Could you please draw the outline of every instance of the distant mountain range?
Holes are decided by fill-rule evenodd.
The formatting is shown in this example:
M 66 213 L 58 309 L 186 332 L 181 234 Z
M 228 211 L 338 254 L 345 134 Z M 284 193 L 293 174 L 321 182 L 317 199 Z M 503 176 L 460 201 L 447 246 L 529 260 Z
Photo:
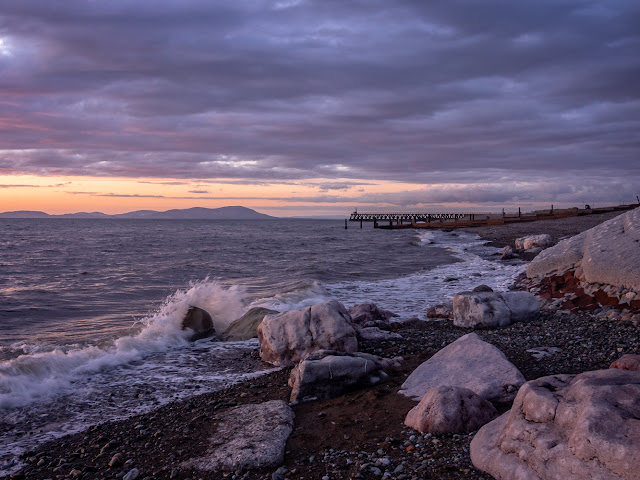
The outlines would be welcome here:
M 202 219 L 239 220 L 272 219 L 276 218 L 242 206 L 230 206 L 218 208 L 209 208 L 195 207 L 187 209 L 174 209 L 162 212 L 150 210 L 141 210 L 120 214 L 109 215 L 99 212 L 83 212 L 68 214 L 56 215 L 52 215 L 39 211 L 17 211 L 0 213 L 0 218 L 106 218 L 153 219 Z

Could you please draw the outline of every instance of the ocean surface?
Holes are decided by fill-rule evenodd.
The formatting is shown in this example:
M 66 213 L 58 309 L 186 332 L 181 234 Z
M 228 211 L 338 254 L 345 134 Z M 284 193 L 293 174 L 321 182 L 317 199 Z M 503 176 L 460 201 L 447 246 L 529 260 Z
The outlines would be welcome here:
M 507 289 L 524 265 L 497 261 L 495 248 L 487 247 L 476 235 L 457 232 L 375 229 L 353 223 L 346 231 L 341 220 L 277 220 L 239 221 L 73 219 L 0 219 L 0 477 L 18 468 L 16 455 L 54 437 L 82 430 L 96 423 L 144 412 L 167 402 L 212 390 L 271 371 L 247 354 L 258 346 L 257 340 L 227 343 L 205 338 L 191 343 L 180 322 L 191 304 L 206 309 L 212 316 L 219 332 L 252 307 L 263 306 L 284 312 L 335 298 L 348 306 L 370 301 L 401 316 L 425 318 L 426 308 L 484 282 L 497 290 Z

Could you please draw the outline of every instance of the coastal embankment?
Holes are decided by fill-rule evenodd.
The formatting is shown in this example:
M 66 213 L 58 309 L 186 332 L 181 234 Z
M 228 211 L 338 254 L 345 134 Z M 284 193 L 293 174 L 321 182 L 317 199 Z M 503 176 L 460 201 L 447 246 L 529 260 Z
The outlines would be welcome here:
M 418 402 L 398 393 L 408 376 L 421 364 L 464 335 L 474 332 L 483 340 L 498 348 L 528 381 L 551 375 L 580 373 L 609 368 L 610 364 L 624 354 L 637 354 L 640 343 L 640 313 L 636 309 L 612 305 L 593 310 L 569 309 L 564 306 L 565 294 L 559 291 L 543 293 L 536 280 L 523 277 L 512 287 L 517 290 L 530 290 L 538 295 L 541 311 L 532 321 L 513 323 L 503 328 L 474 330 L 455 326 L 450 319 L 425 321 L 425 311 L 415 311 L 416 319 L 390 323 L 391 334 L 379 339 L 359 338 L 358 351 L 386 358 L 403 357 L 387 370 L 387 378 L 372 386 L 333 398 L 291 405 L 295 416 L 293 430 L 285 446 L 283 462 L 273 467 L 233 471 L 201 470 L 185 467 L 190 460 L 206 456 L 229 413 L 238 406 L 277 400 L 289 402 L 291 390 L 288 384 L 290 367 L 221 390 L 170 403 L 152 411 L 123 420 L 96 425 L 83 432 L 55 440 L 20 457 L 27 465 L 11 477 L 18 479 L 76 478 L 82 479 L 123 478 L 127 480 L 154 478 L 180 479 L 199 478 L 222 479 L 369 479 L 390 478 L 399 480 L 426 478 L 454 479 L 493 478 L 475 467 L 470 458 L 470 443 L 478 433 L 421 433 L 404 425 L 406 414 Z M 621 211 L 606 214 L 499 226 L 476 227 L 469 231 L 500 247 L 514 244 L 516 238 L 531 234 L 550 234 L 554 241 L 577 234 L 617 216 Z M 498 405 L 498 413 L 508 412 L 510 405 Z M 260 358 L 256 350 L 245 354 L 253 360 Z M 194 376 L 199 367 L 195 361 Z

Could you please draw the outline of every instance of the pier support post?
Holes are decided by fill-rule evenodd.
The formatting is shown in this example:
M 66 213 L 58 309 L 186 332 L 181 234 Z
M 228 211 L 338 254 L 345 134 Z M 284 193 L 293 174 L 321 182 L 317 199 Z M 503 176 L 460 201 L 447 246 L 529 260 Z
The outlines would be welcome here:
M 348 229 L 348 221 L 349 220 L 345 219 L 345 229 Z
M 360 227 L 362 230 L 363 226 L 363 222 L 361 219 L 360 223 Z

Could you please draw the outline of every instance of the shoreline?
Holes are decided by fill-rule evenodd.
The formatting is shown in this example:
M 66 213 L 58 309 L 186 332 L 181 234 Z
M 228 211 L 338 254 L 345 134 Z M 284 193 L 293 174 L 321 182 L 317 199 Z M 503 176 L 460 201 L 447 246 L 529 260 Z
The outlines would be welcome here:
M 237 473 L 235 478 L 256 479 L 284 478 L 295 479 L 315 479 L 382 478 L 370 466 L 391 472 L 389 478 L 406 479 L 430 477 L 441 478 L 493 478 L 473 468 L 467 450 L 473 434 L 420 434 L 403 425 L 404 415 L 417 403 L 396 393 L 408 373 L 443 347 L 472 330 L 453 326 L 451 321 L 394 323 L 394 330 L 404 338 L 376 341 L 361 341 L 359 351 L 386 357 L 402 356 L 405 360 L 399 369 L 392 371 L 386 381 L 369 389 L 356 391 L 335 399 L 307 403 L 293 406 L 296 417 L 294 430 L 287 444 L 283 469 L 276 474 L 276 468 Z M 217 418 L 236 405 L 279 399 L 289 402 L 288 368 L 217 391 L 170 403 L 148 413 L 91 427 L 84 432 L 54 440 L 23 456 L 28 465 L 10 478 L 106 478 L 138 468 L 141 478 L 234 478 L 234 473 L 201 472 L 177 468 L 182 461 L 203 455 L 207 448 L 207 439 L 215 434 Z M 518 323 L 496 330 L 474 330 L 482 339 L 497 346 L 528 380 L 551 374 L 580 372 L 608 367 L 613 360 L 626 353 L 638 353 L 632 348 L 640 344 L 639 329 L 630 322 L 602 321 L 589 312 L 572 313 L 544 307 L 538 319 L 526 324 Z M 578 233 L 624 212 L 612 212 L 607 214 L 493 227 L 476 227 L 462 230 L 480 235 L 493 246 L 513 245 L 514 239 L 527 234 L 550 233 L 555 240 Z M 542 346 L 553 346 L 562 350 L 555 355 L 536 360 L 525 350 Z M 126 463 L 118 468 L 108 468 L 109 459 L 119 451 Z M 425 312 L 415 312 L 422 318 Z M 521 282 L 516 288 L 525 288 Z

